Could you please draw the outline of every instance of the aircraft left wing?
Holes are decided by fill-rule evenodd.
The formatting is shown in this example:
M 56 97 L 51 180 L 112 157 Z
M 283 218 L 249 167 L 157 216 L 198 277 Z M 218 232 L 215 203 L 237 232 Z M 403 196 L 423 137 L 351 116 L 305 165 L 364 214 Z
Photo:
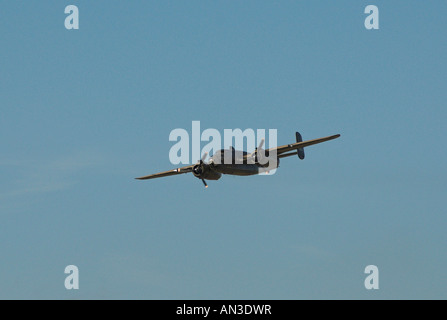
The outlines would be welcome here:
M 279 155 L 286 152 L 292 151 L 323 142 L 335 139 L 341 136 L 339 135 L 341 134 L 338 134 L 334 135 L 317 139 L 294 143 L 273 148 L 267 149 L 266 152 L 267 153 L 276 151 L 277 155 Z
M 154 174 L 146 176 L 136 178 L 134 179 L 143 180 L 152 179 L 157 178 L 175 175 L 187 173 L 192 172 L 194 165 L 190 165 L 192 166 L 188 166 L 171 170 Z

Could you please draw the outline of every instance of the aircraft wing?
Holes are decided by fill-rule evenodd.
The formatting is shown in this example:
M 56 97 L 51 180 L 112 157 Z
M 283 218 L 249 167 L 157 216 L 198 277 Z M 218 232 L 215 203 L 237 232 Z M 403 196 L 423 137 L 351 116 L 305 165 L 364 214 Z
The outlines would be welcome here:
M 143 180 L 152 179 L 157 178 L 175 175 L 187 173 L 192 172 L 194 165 L 190 165 L 192 166 L 188 166 L 171 170 L 154 174 L 146 176 L 136 178 L 134 179 Z
M 322 138 L 311 140 L 301 142 L 297 142 L 292 144 L 285 145 L 273 148 L 266 150 L 266 153 L 275 152 L 275 150 L 278 156 L 286 152 L 292 151 L 323 142 L 335 139 L 341 136 L 339 135 L 341 134 L 337 134 L 335 135 L 334 135 Z

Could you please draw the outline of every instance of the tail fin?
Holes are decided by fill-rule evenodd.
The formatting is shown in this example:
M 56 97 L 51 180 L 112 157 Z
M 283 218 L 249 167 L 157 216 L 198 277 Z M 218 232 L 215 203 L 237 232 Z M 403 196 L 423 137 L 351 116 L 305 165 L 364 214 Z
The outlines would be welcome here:
M 300 159 L 303 160 L 305 157 L 304 149 L 303 148 L 299 148 L 298 150 L 297 148 L 297 154 Z M 301 142 L 303 141 L 302 138 L 301 134 L 298 132 L 296 132 L 296 142 Z

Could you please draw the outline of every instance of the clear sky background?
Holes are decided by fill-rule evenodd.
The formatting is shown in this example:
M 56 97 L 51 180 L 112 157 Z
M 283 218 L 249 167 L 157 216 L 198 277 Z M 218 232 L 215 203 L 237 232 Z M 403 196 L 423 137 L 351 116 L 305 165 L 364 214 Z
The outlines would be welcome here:
M 0 1 L 0 298 L 65 299 L 447 299 L 446 208 L 447 187 L 446 150 L 447 2 L 441 1 L 115 1 Z M 306 149 L 306 159 L 285 158 L 275 176 L 225 177 L 206 188 L 190 174 L 149 181 L 135 181 L 134 177 L 171 169 L 169 132 L 177 127 L 191 130 L 191 121 L 200 119 L 202 129 L 249 128 L 278 129 L 278 145 L 294 142 L 294 131 L 300 131 L 305 140 L 340 133 L 339 139 Z M 380 7 L 380 30 L 367 31 L 364 26 L 364 9 L 369 3 Z M 80 289 L 68 291 L 64 286 L 64 267 L 72 263 L 80 268 Z M 80 12 L 80 29 L 68 31 L 64 26 L 64 6 L 76 4 Z M 380 290 L 365 290 L 365 266 L 372 264 L 378 266 Z

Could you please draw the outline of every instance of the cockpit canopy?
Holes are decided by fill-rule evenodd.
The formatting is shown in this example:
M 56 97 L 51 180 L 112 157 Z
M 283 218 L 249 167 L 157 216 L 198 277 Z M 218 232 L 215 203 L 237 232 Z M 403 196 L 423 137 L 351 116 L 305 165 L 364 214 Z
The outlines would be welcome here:
M 230 149 L 221 149 L 217 151 L 211 156 L 210 161 L 216 164 L 239 164 L 246 163 L 248 159 L 244 158 L 248 153 L 244 151 L 240 151 L 236 150 L 232 147 L 228 148 Z

